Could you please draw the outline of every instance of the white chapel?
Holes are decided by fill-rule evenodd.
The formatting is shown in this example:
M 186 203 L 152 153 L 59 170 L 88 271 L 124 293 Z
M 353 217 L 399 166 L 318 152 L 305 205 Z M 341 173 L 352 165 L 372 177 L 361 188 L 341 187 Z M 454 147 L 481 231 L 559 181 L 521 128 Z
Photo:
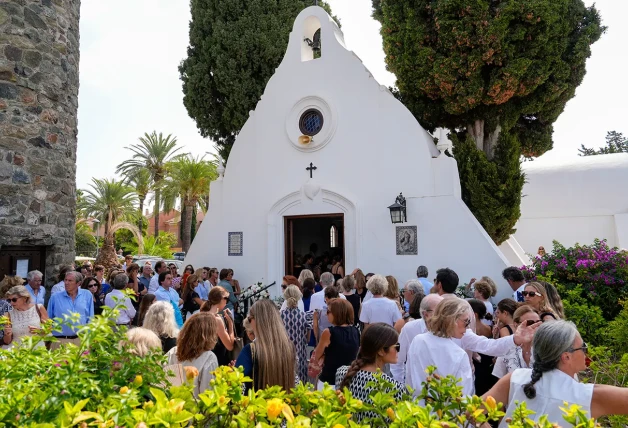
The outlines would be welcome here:
M 278 296 L 282 277 L 298 269 L 299 257 L 314 249 L 320 254 L 324 252 L 342 255 L 347 274 L 357 267 L 365 271 L 395 276 L 401 284 L 415 276 L 418 265 L 427 266 L 433 279 L 438 268 L 450 267 L 459 274 L 461 283 L 483 275 L 491 276 L 499 285 L 498 299 L 512 295 L 500 272 L 510 264 L 461 200 L 459 179 L 455 160 L 440 153 L 432 139 L 411 114 L 387 89 L 376 81 L 357 56 L 345 46 L 341 30 L 322 8 L 314 6 L 302 11 L 295 21 L 285 56 L 238 136 L 225 169 L 220 168 L 220 178 L 211 184 L 209 209 L 184 263 L 233 269 L 243 288 L 260 280 L 265 284 L 277 282 L 271 293 Z M 393 224 L 389 208 L 401 192 L 406 200 L 406 222 Z M 320 54 L 311 48 L 320 40 Z

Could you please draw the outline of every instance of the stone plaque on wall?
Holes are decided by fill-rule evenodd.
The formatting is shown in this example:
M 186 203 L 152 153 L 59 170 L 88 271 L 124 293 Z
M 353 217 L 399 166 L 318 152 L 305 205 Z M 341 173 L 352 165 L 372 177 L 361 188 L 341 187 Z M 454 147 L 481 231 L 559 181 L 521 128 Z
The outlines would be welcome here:
M 228 256 L 243 256 L 243 232 L 228 232 Z
M 417 226 L 396 226 L 396 255 L 418 255 L 417 230 Z

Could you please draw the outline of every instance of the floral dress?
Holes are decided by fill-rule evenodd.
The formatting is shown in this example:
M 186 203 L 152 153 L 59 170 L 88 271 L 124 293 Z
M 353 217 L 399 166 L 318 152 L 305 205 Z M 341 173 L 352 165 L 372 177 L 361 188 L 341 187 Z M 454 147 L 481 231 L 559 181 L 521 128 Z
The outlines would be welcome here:
M 281 316 L 285 327 L 289 337 L 295 346 L 296 353 L 298 361 L 297 366 L 297 374 L 300 379 L 307 379 L 308 363 L 307 352 L 308 332 L 312 330 L 313 316 L 312 312 L 303 312 L 297 308 L 288 308 L 281 312 Z

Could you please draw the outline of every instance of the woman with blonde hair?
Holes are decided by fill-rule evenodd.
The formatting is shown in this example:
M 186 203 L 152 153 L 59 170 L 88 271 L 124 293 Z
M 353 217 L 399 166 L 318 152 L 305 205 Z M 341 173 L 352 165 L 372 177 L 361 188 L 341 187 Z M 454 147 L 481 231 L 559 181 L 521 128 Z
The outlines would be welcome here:
M 214 377 L 212 373 L 218 368 L 218 361 L 215 354 L 211 351 L 217 343 L 217 328 L 218 324 L 213 315 L 209 313 L 198 313 L 189 318 L 180 333 L 177 341 L 177 345 L 168 352 L 168 363 L 171 365 L 176 364 L 180 364 L 186 367 L 192 366 L 198 370 L 198 375 L 195 379 L 194 395 L 196 397 L 208 388 L 211 380 Z
M 10 322 L 4 328 L 4 333 L 3 342 L 4 348 L 9 348 L 13 346 L 18 346 L 22 341 L 24 337 L 31 336 L 39 331 L 44 321 L 48 320 L 48 315 L 44 306 L 40 304 L 33 304 L 31 295 L 27 289 L 21 285 L 10 287 L 6 294 L 6 299 L 12 307 L 12 310 L 7 313 Z M 44 341 L 39 341 L 35 347 L 40 347 L 44 346 Z
M 547 295 L 547 300 L 549 305 L 553 310 L 556 315 L 561 319 L 565 319 L 564 308 L 561 298 L 556 288 L 552 284 L 542 281 L 538 282 L 545 287 Z
M 482 319 L 482 323 L 488 326 L 492 326 L 493 323 L 492 319 L 494 314 L 494 309 L 492 304 L 489 299 L 496 295 L 497 290 L 495 285 L 493 281 L 488 277 L 483 277 L 479 280 L 475 281 L 474 286 L 474 298 L 483 302 L 486 307 L 487 314 L 491 314 L 491 319 Z
M 512 349 L 505 355 L 496 359 L 496 362 L 492 373 L 494 377 L 501 378 L 519 368 L 531 368 L 533 363 L 532 352 L 532 342 L 527 342 Z M 524 304 L 519 307 L 514 313 L 513 319 L 515 324 L 515 331 L 522 323 L 528 323 L 532 324 L 540 321 L 540 317 L 532 307 Z
M 388 287 L 383 296 L 395 302 L 401 314 L 403 315 L 404 311 L 400 303 L 400 294 L 398 282 L 394 276 L 388 275 L 386 279 L 388 283 Z
M 531 282 L 525 285 L 525 289 L 522 293 L 526 304 L 530 306 L 539 313 L 540 319 L 544 322 L 550 320 L 557 320 L 558 317 L 549 303 L 546 290 L 544 286 L 537 282 Z
M 146 314 L 144 320 L 143 327 L 153 331 L 160 339 L 162 343 L 162 349 L 165 354 L 171 349 L 176 346 L 179 333 L 176 323 L 173 306 L 168 302 L 158 301 L 151 305 Z
M 312 326 L 313 321 L 311 312 L 305 313 L 298 309 L 298 301 L 302 298 L 302 294 L 296 286 L 290 284 L 284 292 L 284 298 L 287 306 L 286 309 L 280 312 L 282 320 L 289 338 L 295 346 L 298 362 L 297 373 L 300 379 L 307 380 L 308 361 L 307 348 L 308 341 Z
M 360 296 L 360 300 L 363 301 L 365 296 L 367 292 L 366 283 L 366 279 L 364 274 L 361 269 L 358 268 L 353 271 L 352 275 L 355 279 L 355 284 L 356 294 Z
M 437 306 L 433 314 L 427 323 L 428 333 L 419 335 L 415 337 L 409 349 L 406 365 L 406 382 L 415 392 L 415 396 L 419 394 L 427 377 L 426 369 L 430 366 L 436 366 L 436 373 L 442 377 L 449 375 L 462 379 L 463 395 L 474 395 L 474 382 L 473 373 L 467 353 L 451 339 L 461 339 L 472 321 L 469 312 L 469 304 L 464 300 L 456 298 L 442 300 Z
M 127 341 L 125 342 L 132 346 L 129 352 L 140 357 L 144 357 L 152 351 L 162 351 L 162 343 L 158 336 L 152 331 L 145 328 L 139 327 L 130 329 L 126 333 Z
M 233 316 L 230 311 L 226 306 L 230 296 L 229 292 L 221 286 L 214 286 L 209 292 L 208 299 L 201 308 L 201 312 L 206 312 L 211 314 L 215 317 L 218 326 L 217 331 L 218 339 L 215 346 L 212 350 L 217 357 L 219 365 L 228 365 L 231 361 L 230 351 L 233 350 L 235 341 L 234 324 Z
M 279 386 L 290 392 L 295 385 L 295 373 L 295 364 L 296 358 L 294 346 L 291 342 L 285 329 L 279 311 L 273 302 L 267 299 L 262 299 L 253 304 L 247 317 L 256 337 L 255 341 L 244 346 L 234 366 L 244 368 L 244 375 L 252 378 L 252 384 L 246 385 L 247 389 L 252 387 L 256 390 L 263 389 L 270 386 Z
M 305 279 L 309 278 L 314 279 L 314 275 L 312 271 L 308 269 L 303 269 L 300 273 L 298 279 L 298 283 L 302 285 L 304 283 Z

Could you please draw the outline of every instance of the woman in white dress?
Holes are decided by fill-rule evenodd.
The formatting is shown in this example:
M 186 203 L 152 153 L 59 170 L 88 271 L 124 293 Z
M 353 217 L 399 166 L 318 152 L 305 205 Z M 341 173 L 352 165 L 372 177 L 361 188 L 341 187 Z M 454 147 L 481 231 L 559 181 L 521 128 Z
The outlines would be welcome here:
M 591 417 L 595 419 L 605 415 L 628 415 L 628 388 L 624 388 L 606 385 L 580 383 L 575 378 L 576 374 L 586 369 L 587 346 L 582 339 L 573 322 L 561 321 L 544 322 L 536 331 L 533 341 L 534 364 L 532 369 L 518 369 L 501 378 L 494 387 L 482 396 L 483 401 L 491 395 L 498 403 L 504 403 L 506 413 L 499 427 L 509 426 L 505 421 L 512 417 L 516 407 L 516 402 L 526 402 L 527 409 L 536 413 L 526 416 L 537 423 L 541 416 L 547 415 L 550 423 L 564 423 L 562 408 L 572 404 L 578 405 Z
M 519 368 L 532 368 L 532 364 L 534 360 L 532 354 L 532 342 L 527 342 L 514 348 L 505 355 L 496 359 L 495 365 L 492 374 L 498 378 L 501 378 Z M 531 307 L 527 305 L 523 305 L 516 310 L 513 317 L 515 325 L 515 331 L 522 323 L 531 324 L 540 322 L 540 318 L 537 312 Z
M 426 369 L 430 366 L 437 366 L 436 373 L 443 377 L 450 375 L 462 379 L 463 395 L 474 395 L 474 386 L 473 373 L 468 355 L 452 338 L 461 339 L 471 323 L 471 316 L 469 312 L 469 305 L 466 301 L 456 298 L 444 299 L 436 306 L 435 311 L 427 324 L 429 332 L 415 336 L 409 349 L 406 365 L 406 384 L 415 390 L 415 397 L 421 392 L 422 383 L 426 381 L 427 376 Z
M 10 323 L 4 329 L 3 347 L 7 349 L 20 344 L 24 337 L 33 335 L 39 331 L 43 322 L 49 319 L 46 309 L 43 305 L 31 303 L 31 296 L 27 289 L 23 286 L 14 286 L 8 290 L 6 297 L 13 309 L 7 313 Z M 35 347 L 43 347 L 45 342 L 39 341 Z

